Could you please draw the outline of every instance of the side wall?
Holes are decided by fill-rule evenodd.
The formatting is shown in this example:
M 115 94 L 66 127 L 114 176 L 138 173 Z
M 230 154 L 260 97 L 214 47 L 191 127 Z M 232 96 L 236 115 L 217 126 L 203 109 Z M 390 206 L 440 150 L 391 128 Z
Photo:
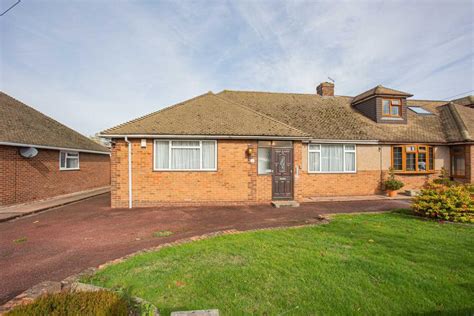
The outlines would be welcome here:
M 0 205 L 8 205 L 33 201 L 94 188 L 108 186 L 110 183 L 110 157 L 107 155 L 84 153 L 80 153 L 80 170 L 62 171 L 59 170 L 59 151 L 55 150 L 39 149 L 36 157 L 29 159 L 24 158 L 19 155 L 17 147 L 7 146 L 0 146 Z

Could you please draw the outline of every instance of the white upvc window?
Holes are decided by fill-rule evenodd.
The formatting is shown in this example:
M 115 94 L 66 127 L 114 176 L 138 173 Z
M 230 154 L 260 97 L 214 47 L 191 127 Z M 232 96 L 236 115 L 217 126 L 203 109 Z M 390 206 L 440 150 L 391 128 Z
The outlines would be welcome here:
M 356 173 L 356 144 L 308 144 L 308 173 Z
M 170 170 L 179 171 L 217 171 L 217 141 L 213 140 L 154 140 L 154 171 L 166 171 Z
M 60 155 L 59 160 L 60 170 L 79 170 L 79 154 L 78 152 L 60 151 Z

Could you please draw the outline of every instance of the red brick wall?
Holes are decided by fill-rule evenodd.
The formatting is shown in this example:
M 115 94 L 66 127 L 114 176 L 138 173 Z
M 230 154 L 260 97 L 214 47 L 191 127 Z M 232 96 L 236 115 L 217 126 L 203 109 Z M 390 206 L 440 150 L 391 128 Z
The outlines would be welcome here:
M 59 170 L 59 151 L 55 150 L 39 149 L 39 153 L 36 157 L 29 159 L 25 159 L 18 154 L 18 148 L 10 146 L 0 146 L 0 205 L 7 205 L 26 202 L 53 197 L 59 195 L 66 194 L 109 185 L 110 183 L 110 159 L 108 155 L 84 153 L 80 153 L 80 170 L 62 171 Z
M 256 149 L 257 141 L 225 140 L 219 140 L 217 144 L 217 171 L 153 171 L 153 140 L 147 139 L 147 148 L 141 148 L 139 139 L 132 139 L 132 160 L 133 206 L 143 206 L 158 205 L 168 203 L 184 204 L 205 203 L 256 203 L 263 200 L 267 201 L 271 199 L 271 177 L 257 176 L 257 166 L 256 162 L 252 164 L 246 154 L 249 145 Z M 112 151 L 112 207 L 128 207 L 128 152 L 127 145 L 124 140 L 115 140 L 115 145 Z M 256 151 L 253 157 L 256 161 Z
M 249 140 L 219 140 L 217 146 L 218 150 L 217 171 L 153 171 L 153 141 L 148 138 L 146 148 L 141 148 L 139 139 L 133 139 L 132 171 L 133 179 L 133 203 L 134 207 L 159 205 L 172 203 L 176 204 L 235 203 L 258 203 L 271 201 L 272 195 L 272 175 L 257 175 L 257 142 Z M 381 193 L 381 181 L 386 178 L 386 171 L 374 170 L 359 170 L 353 174 L 310 174 L 302 168 L 303 146 L 301 142 L 294 142 L 294 149 L 295 199 L 301 201 L 305 198 L 315 196 L 368 195 Z M 122 140 L 115 140 L 115 145 L 112 151 L 112 207 L 128 207 L 128 156 L 127 144 Z M 419 188 L 425 184 L 428 178 L 436 177 L 436 175 L 405 175 L 396 177 L 405 182 L 405 189 L 412 189 Z M 245 151 L 250 145 L 255 149 L 253 156 L 255 163 L 250 163 Z

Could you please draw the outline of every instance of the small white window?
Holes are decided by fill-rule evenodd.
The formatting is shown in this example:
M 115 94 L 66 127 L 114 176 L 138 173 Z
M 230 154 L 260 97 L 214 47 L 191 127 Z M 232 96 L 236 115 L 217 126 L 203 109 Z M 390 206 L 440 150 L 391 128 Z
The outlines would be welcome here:
M 356 172 L 356 146 L 352 144 L 319 144 L 321 145 L 310 144 L 308 147 L 308 171 L 311 173 L 351 173 Z
M 60 154 L 60 170 L 79 170 L 79 153 L 77 152 L 69 152 L 61 151 Z
M 217 163 L 217 143 L 213 140 L 210 141 L 206 140 L 181 140 L 177 141 L 161 140 L 155 140 L 154 145 L 154 170 L 171 170 L 182 171 L 186 170 L 197 171 L 215 171 Z

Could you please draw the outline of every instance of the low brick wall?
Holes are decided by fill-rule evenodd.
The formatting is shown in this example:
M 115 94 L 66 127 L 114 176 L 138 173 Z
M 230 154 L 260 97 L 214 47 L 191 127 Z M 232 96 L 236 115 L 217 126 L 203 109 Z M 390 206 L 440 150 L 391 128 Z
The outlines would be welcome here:
M 0 204 L 2 206 L 28 202 L 86 190 L 110 185 L 110 156 L 101 154 L 80 153 L 80 170 L 73 170 L 63 171 L 59 170 L 59 151 L 46 149 L 38 149 L 38 154 L 35 158 L 26 159 L 19 155 L 18 151 L 18 147 L 8 146 L 0 146 Z

